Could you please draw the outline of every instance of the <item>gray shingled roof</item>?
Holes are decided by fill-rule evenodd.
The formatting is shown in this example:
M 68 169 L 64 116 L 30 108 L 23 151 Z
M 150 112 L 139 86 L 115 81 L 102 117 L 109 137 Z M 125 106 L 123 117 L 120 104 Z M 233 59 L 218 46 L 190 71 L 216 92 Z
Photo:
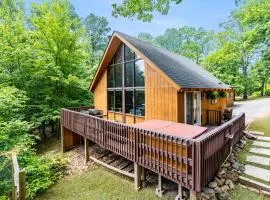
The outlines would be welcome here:
M 158 67 L 166 74 L 177 84 L 182 88 L 209 88 L 222 89 L 226 89 L 231 88 L 219 80 L 209 73 L 204 69 L 191 60 L 183 56 L 176 54 L 164 49 L 156 47 L 148 43 L 120 32 L 115 32 L 126 40 L 130 43 L 140 52 L 144 55 Z

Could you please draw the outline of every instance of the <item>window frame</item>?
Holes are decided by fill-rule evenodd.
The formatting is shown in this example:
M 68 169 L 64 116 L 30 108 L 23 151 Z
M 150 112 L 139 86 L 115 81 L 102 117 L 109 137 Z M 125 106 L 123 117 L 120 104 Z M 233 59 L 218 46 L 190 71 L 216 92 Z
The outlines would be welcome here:
M 113 74 L 113 87 L 109 87 L 109 75 L 107 78 L 107 94 L 108 96 L 109 92 L 113 92 L 114 96 L 113 103 L 114 101 L 114 106 L 113 110 L 110 110 L 109 105 L 109 96 L 107 99 L 107 107 L 109 112 L 116 113 L 120 113 L 125 115 L 129 115 L 139 117 L 145 117 L 145 112 L 144 115 L 136 115 L 136 91 L 143 91 L 144 93 L 144 103 L 145 101 L 145 76 L 144 79 L 144 86 L 137 86 L 136 88 L 135 81 L 136 83 L 135 76 L 135 68 L 136 62 L 140 60 L 143 62 L 144 66 L 144 74 L 145 72 L 145 65 L 144 60 L 140 57 L 133 51 L 130 49 L 134 54 L 133 59 L 131 60 L 125 60 L 125 58 L 126 48 L 130 48 L 126 45 L 127 44 L 121 43 L 119 47 L 120 49 L 121 47 L 122 62 L 120 63 L 115 63 L 115 54 L 112 59 L 112 60 L 108 66 L 107 69 L 107 74 L 109 70 L 109 67 L 112 68 Z M 126 113 L 125 107 L 126 109 L 125 97 L 126 99 L 125 92 L 127 91 L 132 91 L 133 97 L 132 95 L 133 101 L 133 113 L 135 114 Z M 126 85 L 126 74 L 125 65 L 128 63 L 133 63 L 132 70 L 132 87 L 128 86 L 127 88 Z M 116 87 L 116 79 L 115 66 L 120 64 L 121 65 L 122 73 L 122 87 Z M 116 100 L 116 91 L 122 91 L 122 107 L 121 112 L 119 112 L 115 110 Z

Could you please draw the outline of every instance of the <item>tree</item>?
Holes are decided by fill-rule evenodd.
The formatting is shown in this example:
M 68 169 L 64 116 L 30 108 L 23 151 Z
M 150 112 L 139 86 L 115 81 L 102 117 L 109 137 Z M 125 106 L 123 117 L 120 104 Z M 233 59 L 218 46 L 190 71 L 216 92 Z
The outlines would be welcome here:
M 178 29 L 174 28 L 165 30 L 165 33 L 155 38 L 155 43 L 159 46 L 167 49 L 173 52 L 190 58 L 199 64 L 203 59 L 204 57 L 210 53 L 213 49 L 215 44 L 214 43 L 214 33 L 211 31 L 206 31 L 205 29 L 201 28 L 195 29 L 197 28 L 189 27 L 186 26 Z
M 151 34 L 147 33 L 139 33 L 137 37 L 139 39 L 149 43 L 152 44 L 154 43 L 154 38 Z
M 94 60 L 99 61 L 99 59 L 101 56 L 101 55 L 106 47 L 108 40 L 107 34 L 111 31 L 111 28 L 109 27 L 109 23 L 105 17 L 101 17 L 97 16 L 92 13 L 91 13 L 83 19 L 84 28 L 85 28 L 87 35 L 90 39 L 91 46 L 93 51 L 96 56 L 92 57 L 95 58 L 97 55 L 98 57 L 99 58 Z
M 112 3 L 113 11 L 113 16 L 118 17 L 119 15 L 121 16 L 130 18 L 137 17 L 137 19 L 150 22 L 152 20 L 153 16 L 153 12 L 158 12 L 162 14 L 163 15 L 167 15 L 168 12 L 170 8 L 170 4 L 180 4 L 182 0 L 160 0 L 152 1 L 148 0 L 144 1 L 139 0 L 123 0 L 123 2 L 119 4 L 114 3 L 113 5 Z
M 37 126 L 41 125 L 45 137 L 45 126 L 49 123 L 54 131 L 54 122 L 59 119 L 59 109 L 63 107 L 81 105 L 90 103 L 91 99 L 89 92 L 87 91 L 87 87 L 90 76 L 87 72 L 91 69 L 89 61 L 91 57 L 91 48 L 89 48 L 89 39 L 85 37 L 84 31 L 78 18 L 73 15 L 70 11 L 70 3 L 66 0 L 62 0 L 56 1 L 53 0 L 39 4 L 33 3 L 29 19 L 31 28 L 31 37 L 33 41 L 32 46 L 33 55 L 35 55 L 35 59 L 32 63 L 33 67 L 32 76 L 28 83 L 27 91 L 32 101 L 28 108 L 28 113 L 29 119 L 35 122 Z

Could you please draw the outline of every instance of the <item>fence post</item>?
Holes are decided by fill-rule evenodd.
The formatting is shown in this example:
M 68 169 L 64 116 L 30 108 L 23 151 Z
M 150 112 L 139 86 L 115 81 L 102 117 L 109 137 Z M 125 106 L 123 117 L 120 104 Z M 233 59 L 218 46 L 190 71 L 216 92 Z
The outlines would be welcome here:
M 25 170 L 21 170 L 19 173 L 19 189 L 20 187 L 19 194 L 20 200 L 25 200 L 26 198 L 26 183 Z
M 25 170 L 20 170 L 19 167 L 17 160 L 17 158 L 15 154 L 12 154 L 12 199 L 15 200 L 25 200 L 26 198 L 26 183 L 25 174 Z

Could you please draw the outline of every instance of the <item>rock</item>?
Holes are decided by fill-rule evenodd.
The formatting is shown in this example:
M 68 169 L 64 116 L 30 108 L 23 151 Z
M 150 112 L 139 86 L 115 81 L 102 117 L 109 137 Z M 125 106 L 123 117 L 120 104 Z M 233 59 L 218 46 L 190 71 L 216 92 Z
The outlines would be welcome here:
M 203 192 L 201 192 L 201 197 L 205 198 L 205 199 L 209 200 L 211 196 Z
M 254 140 L 255 139 L 257 139 L 257 136 L 245 131 L 244 131 L 246 138 Z
M 235 152 L 237 153 L 241 151 L 241 149 L 240 148 L 236 146 L 234 149 Z
M 218 171 L 217 175 L 218 177 L 222 177 L 227 173 L 227 169 L 223 167 Z
M 218 186 L 219 185 L 215 182 L 210 182 L 208 185 L 209 188 L 214 188 Z
M 234 182 L 238 181 L 239 177 L 239 174 L 236 172 L 229 172 L 228 174 L 227 172 L 226 178 L 232 180 Z
M 204 193 L 210 196 L 210 197 L 215 195 L 215 191 L 211 188 L 205 187 L 203 190 Z
M 218 200 L 229 200 L 230 199 L 230 195 L 226 192 L 224 192 L 217 195 Z
M 225 162 L 227 163 L 224 163 L 223 167 L 227 168 L 230 167 L 231 164 L 229 162 Z
M 215 187 L 214 190 L 216 194 L 218 194 L 222 192 L 221 188 L 219 187 Z
M 235 170 L 239 170 L 239 164 L 240 163 L 236 162 L 232 164 L 232 168 L 237 169 Z
M 245 146 L 247 142 L 246 141 L 246 140 L 241 139 L 240 142 Z
M 252 187 L 248 187 L 247 189 L 252 192 L 255 192 L 256 194 L 260 194 L 260 191 L 257 189 Z
M 221 186 L 225 183 L 225 179 L 223 178 L 219 178 L 215 177 L 215 182 L 219 185 L 217 186 Z
M 239 143 L 235 146 L 241 149 L 243 149 L 245 145 L 244 144 L 240 142 L 241 143 Z
M 270 192 L 262 190 L 260 190 L 260 194 L 267 197 L 270 197 Z
M 221 188 L 222 192 L 226 192 L 230 189 L 228 185 L 223 185 Z
M 239 164 L 239 169 L 241 172 L 245 171 L 245 165 L 241 164 L 240 166 Z
M 230 190 L 233 189 L 234 189 L 234 185 L 232 181 L 233 180 L 227 179 L 225 182 L 226 185 L 228 185 Z

